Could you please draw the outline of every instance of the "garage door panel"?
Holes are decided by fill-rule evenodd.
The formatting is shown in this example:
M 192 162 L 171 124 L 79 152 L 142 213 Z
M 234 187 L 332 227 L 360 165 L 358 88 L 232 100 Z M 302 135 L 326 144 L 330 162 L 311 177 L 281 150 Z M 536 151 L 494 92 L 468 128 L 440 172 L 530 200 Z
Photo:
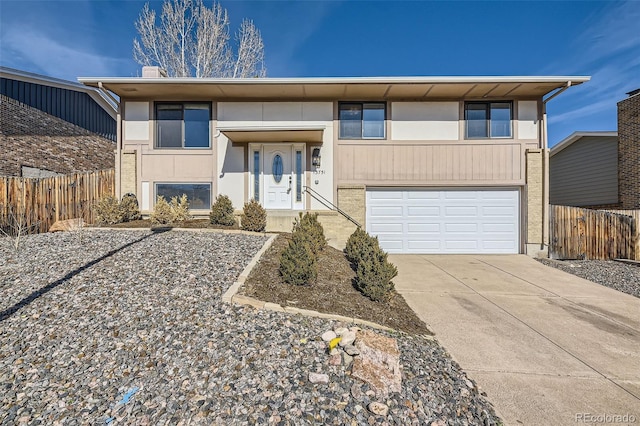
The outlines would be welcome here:
M 441 250 L 441 242 L 438 240 L 420 240 L 422 241 L 414 240 L 409 240 L 407 243 L 407 247 L 409 252 L 413 252 L 420 253 L 426 250 L 432 251 L 433 250 Z
M 478 224 L 474 223 L 446 223 L 444 229 L 445 227 L 445 232 L 449 233 L 466 234 L 474 234 L 478 232 Z
M 371 216 L 376 217 L 397 217 L 403 214 L 403 206 L 379 206 L 373 207 L 372 205 L 371 212 Z
M 381 191 L 377 190 L 368 192 L 367 196 L 372 200 L 401 200 L 404 196 L 402 192 L 394 191 Z
M 409 190 L 405 192 L 407 200 L 437 200 L 440 198 L 440 194 L 438 192 L 428 191 L 413 190 Z
M 478 249 L 478 240 L 466 240 L 450 239 L 452 240 L 447 239 L 445 242 L 445 248 L 449 251 L 468 250 L 472 251 Z
M 407 206 L 407 216 L 412 217 L 439 217 L 441 213 L 441 209 L 436 206 L 413 206 L 409 205 L 411 206 Z
M 375 223 L 371 225 L 370 231 L 375 234 L 390 233 L 403 234 L 403 223 L 386 223 L 382 222 L 380 223 Z
M 483 217 L 513 217 L 516 212 L 516 208 L 511 206 L 488 206 L 482 208 Z
M 473 206 L 446 206 L 445 209 L 445 214 L 448 216 L 471 217 L 477 217 L 478 212 L 478 208 Z
M 367 189 L 367 230 L 373 235 L 377 235 L 382 248 L 391 253 L 519 253 L 519 194 L 517 189 L 447 190 L 413 189 L 383 190 Z
M 407 231 L 409 234 L 416 233 L 439 233 L 441 227 L 440 223 L 407 223 Z

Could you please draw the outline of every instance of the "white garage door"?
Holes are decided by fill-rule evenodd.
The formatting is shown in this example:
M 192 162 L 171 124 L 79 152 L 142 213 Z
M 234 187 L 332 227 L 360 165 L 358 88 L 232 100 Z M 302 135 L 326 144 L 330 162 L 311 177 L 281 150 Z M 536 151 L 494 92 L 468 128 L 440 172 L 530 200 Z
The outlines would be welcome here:
M 519 193 L 517 189 L 456 190 L 386 189 L 368 189 L 366 201 L 366 218 L 367 230 L 370 234 L 378 236 L 382 248 L 391 253 L 519 253 Z

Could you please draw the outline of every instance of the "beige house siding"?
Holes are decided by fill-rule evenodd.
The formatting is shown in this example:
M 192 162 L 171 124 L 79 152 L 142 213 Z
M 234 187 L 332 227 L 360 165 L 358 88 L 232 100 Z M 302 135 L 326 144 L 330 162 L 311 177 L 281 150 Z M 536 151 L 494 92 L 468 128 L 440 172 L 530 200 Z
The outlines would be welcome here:
M 437 186 L 455 185 L 460 186 L 519 186 L 525 184 L 525 150 L 532 148 L 541 148 L 540 137 L 540 105 L 538 100 L 513 100 L 512 138 L 503 138 L 465 140 L 464 102 L 389 102 L 387 116 L 391 118 L 387 124 L 386 140 L 339 140 L 338 124 L 335 125 L 336 165 L 336 185 L 362 184 L 367 185 Z
M 427 141 L 397 142 L 397 141 L 345 143 L 339 142 L 337 153 L 339 160 L 336 165 L 338 184 L 409 185 L 522 185 L 524 181 L 523 165 L 521 160 L 524 156 L 525 145 L 518 142 L 505 142 L 498 140 L 478 141 L 467 144 Z
M 580 206 L 590 206 L 614 204 L 618 203 L 618 155 L 617 138 L 609 136 L 585 136 L 550 157 L 550 203 L 559 205 Z
M 160 183 L 203 183 L 210 184 L 212 189 L 211 200 L 215 200 L 216 168 L 214 152 L 215 138 L 211 137 L 211 147 L 207 149 L 159 149 L 154 146 L 155 140 L 154 101 L 132 101 L 123 100 L 123 118 L 122 122 L 123 136 L 122 172 L 121 189 L 122 194 L 129 192 L 136 193 L 142 210 L 147 211 L 153 209 L 155 202 L 155 184 Z M 127 173 L 126 156 L 128 152 L 136 152 L 136 159 L 135 166 L 129 165 L 129 169 L 134 171 L 136 178 L 132 179 Z M 212 103 L 212 114 L 215 119 L 215 103 Z M 213 119 L 210 132 L 213 137 Z M 131 190 L 131 185 L 135 185 L 135 190 Z M 189 99 L 184 99 L 180 101 L 189 101 Z

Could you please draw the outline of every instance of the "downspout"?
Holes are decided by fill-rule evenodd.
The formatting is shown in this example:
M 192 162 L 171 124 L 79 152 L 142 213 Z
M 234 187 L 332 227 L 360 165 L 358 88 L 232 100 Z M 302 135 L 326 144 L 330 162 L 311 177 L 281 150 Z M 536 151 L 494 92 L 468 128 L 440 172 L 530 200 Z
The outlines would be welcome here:
M 115 195 L 118 200 L 121 198 L 121 163 L 122 143 L 122 139 L 121 110 L 122 110 L 121 103 L 112 96 L 103 86 L 102 82 L 98 82 L 98 87 L 100 91 L 111 99 L 117 107 L 116 120 L 117 120 L 116 141 L 115 166 Z
M 543 210 L 542 214 L 543 220 L 543 227 L 542 232 L 543 240 L 542 242 L 548 253 L 549 243 L 549 175 L 549 154 L 548 143 L 547 120 L 547 116 L 546 103 L 572 86 L 572 82 L 568 81 L 564 87 L 554 93 L 546 99 L 543 99 L 542 105 L 543 123 L 541 132 L 542 134 L 543 162 Z

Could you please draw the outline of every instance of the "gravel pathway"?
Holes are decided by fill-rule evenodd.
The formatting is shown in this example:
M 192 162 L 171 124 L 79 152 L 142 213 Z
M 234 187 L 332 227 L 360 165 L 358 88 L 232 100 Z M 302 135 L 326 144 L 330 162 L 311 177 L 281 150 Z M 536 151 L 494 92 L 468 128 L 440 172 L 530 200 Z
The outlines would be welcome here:
M 498 421 L 489 403 L 437 343 L 421 337 L 397 336 L 403 368 L 403 392 L 392 394 L 384 402 L 390 407 L 387 417 L 375 416 L 365 408 L 375 399 L 368 386 L 352 379 L 342 366 L 330 366 L 320 335 L 335 324 L 330 321 L 224 304 L 219 299 L 267 238 L 246 235 L 176 231 L 169 232 L 88 230 L 80 234 L 66 233 L 36 235 L 25 238 L 19 255 L 0 239 L 0 424 L 152 424 L 397 424 L 494 424 Z M 309 372 L 328 373 L 330 384 L 311 384 L 308 379 Z
M 640 298 L 640 265 L 628 264 L 615 261 L 593 260 L 578 260 L 556 261 L 545 259 L 536 259 L 545 265 L 557 268 L 580 277 L 591 281 Z

